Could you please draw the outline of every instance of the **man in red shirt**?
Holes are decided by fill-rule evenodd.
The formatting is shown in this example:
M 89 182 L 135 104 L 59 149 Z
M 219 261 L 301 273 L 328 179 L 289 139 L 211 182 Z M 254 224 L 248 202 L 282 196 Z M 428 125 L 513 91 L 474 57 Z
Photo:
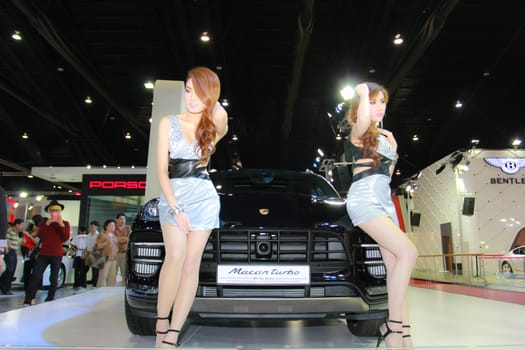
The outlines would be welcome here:
M 31 300 L 35 298 L 37 290 L 41 283 L 43 273 L 49 264 L 51 269 L 50 278 L 50 286 L 45 301 L 50 301 L 54 300 L 58 282 L 58 274 L 60 269 L 62 257 L 64 252 L 62 244 L 70 238 L 70 223 L 62 219 L 62 213 L 64 205 L 55 200 L 53 200 L 43 209 L 50 214 L 50 218 L 41 221 L 38 228 L 38 236 L 40 239 L 40 250 L 32 276 L 25 296 L 24 305 L 31 305 Z

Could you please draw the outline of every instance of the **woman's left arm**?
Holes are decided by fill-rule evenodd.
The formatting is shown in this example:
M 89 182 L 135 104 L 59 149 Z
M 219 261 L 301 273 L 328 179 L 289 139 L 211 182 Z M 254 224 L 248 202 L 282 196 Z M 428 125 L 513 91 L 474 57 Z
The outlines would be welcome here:
M 213 111 L 213 115 L 212 118 L 215 125 L 216 131 L 216 135 L 215 144 L 226 135 L 228 131 L 228 116 L 226 110 L 221 106 L 219 102 L 217 102 L 215 107 Z

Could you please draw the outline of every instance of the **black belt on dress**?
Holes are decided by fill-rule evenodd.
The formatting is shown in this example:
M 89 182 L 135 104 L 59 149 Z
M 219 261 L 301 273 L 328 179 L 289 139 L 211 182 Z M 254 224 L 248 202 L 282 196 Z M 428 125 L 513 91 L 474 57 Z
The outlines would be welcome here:
M 200 163 L 200 159 L 169 159 L 169 166 L 168 170 L 169 178 L 177 178 L 196 177 L 201 179 L 210 180 L 209 174 L 207 172 L 206 166 L 197 167 Z

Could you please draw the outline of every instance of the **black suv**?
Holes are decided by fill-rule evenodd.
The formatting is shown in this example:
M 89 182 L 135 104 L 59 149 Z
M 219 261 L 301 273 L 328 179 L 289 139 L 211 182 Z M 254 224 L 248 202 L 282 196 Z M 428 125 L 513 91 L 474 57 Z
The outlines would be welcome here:
M 275 170 L 246 170 L 215 172 L 210 175 L 221 200 L 221 227 L 212 231 L 203 254 L 197 293 L 190 315 L 203 318 L 276 318 L 297 319 L 334 317 L 347 319 L 348 329 L 356 336 L 376 336 L 378 327 L 387 315 L 386 272 L 378 246 L 370 237 L 352 225 L 347 215 L 345 202 L 325 178 L 310 172 Z M 154 335 L 158 279 L 164 253 L 163 243 L 158 218 L 158 199 L 152 199 L 142 208 L 134 222 L 127 255 L 128 275 L 125 296 L 125 313 L 129 330 L 134 334 Z

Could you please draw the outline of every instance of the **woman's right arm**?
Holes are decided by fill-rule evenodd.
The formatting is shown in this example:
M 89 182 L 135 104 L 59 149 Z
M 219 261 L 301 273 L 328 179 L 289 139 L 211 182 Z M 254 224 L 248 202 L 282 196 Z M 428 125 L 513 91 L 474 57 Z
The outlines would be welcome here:
M 157 140 L 157 174 L 161 190 L 169 206 L 172 207 L 177 204 L 173 192 L 168 174 L 169 164 L 169 140 L 170 118 L 169 116 L 165 116 L 160 119 Z
M 357 111 L 357 118 L 356 122 L 352 127 L 350 136 L 352 143 L 356 144 L 362 136 L 367 130 L 371 122 L 370 113 L 369 91 L 368 87 L 366 83 L 361 83 L 356 86 L 355 91 L 359 98 L 359 105 Z

